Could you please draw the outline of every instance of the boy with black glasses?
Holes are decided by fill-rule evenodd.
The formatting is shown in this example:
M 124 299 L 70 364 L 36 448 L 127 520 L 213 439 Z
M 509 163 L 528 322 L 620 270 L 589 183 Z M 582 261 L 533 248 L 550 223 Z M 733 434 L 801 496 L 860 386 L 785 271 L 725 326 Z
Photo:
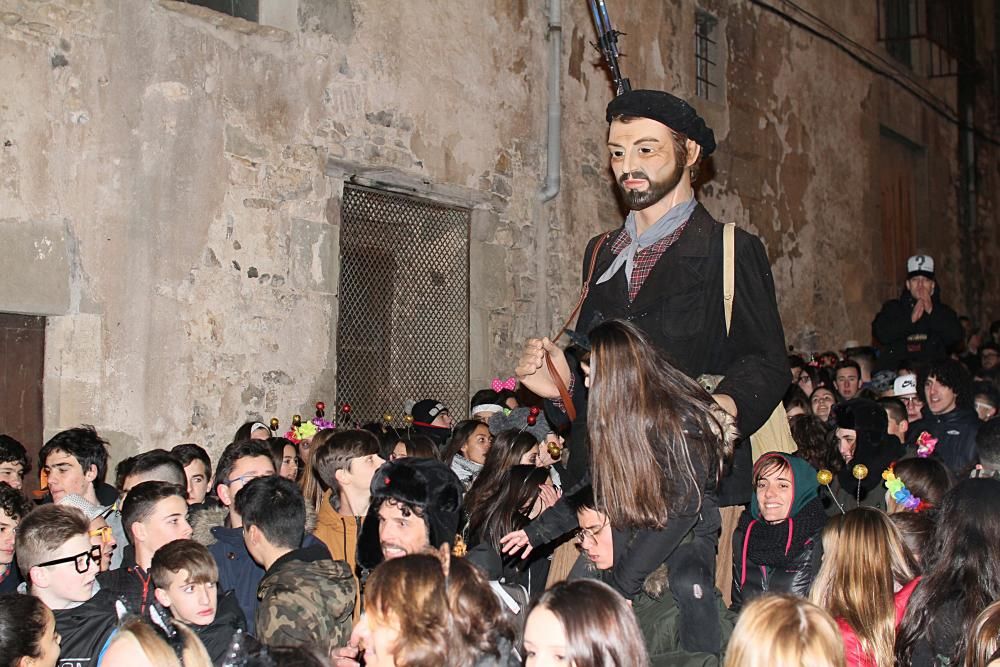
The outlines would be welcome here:
M 117 623 L 113 597 L 110 593 L 98 590 L 96 583 L 102 548 L 91 544 L 88 521 L 80 510 L 60 505 L 45 505 L 34 510 L 26 516 L 18 527 L 16 542 L 17 561 L 31 593 L 40 599 L 53 611 L 56 621 L 56 630 L 62 638 L 59 666 L 87 666 L 96 664 L 98 655 Z

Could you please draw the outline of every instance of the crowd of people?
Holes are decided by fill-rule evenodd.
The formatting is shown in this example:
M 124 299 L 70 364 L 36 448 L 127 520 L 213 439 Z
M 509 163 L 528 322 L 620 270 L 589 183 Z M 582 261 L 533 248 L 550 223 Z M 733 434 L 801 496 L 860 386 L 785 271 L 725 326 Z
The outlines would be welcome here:
M 975 372 L 948 354 L 930 364 L 905 359 L 891 375 L 874 369 L 872 350 L 851 350 L 843 357 L 792 358 L 785 408 L 798 451 L 765 453 L 752 466 L 749 499 L 732 535 L 732 589 L 718 591 L 714 573 L 720 532 L 718 487 L 737 438 L 735 422 L 696 382 L 677 369 L 632 324 L 612 319 L 575 340 L 556 365 L 573 363 L 589 399 L 587 449 L 573 449 L 564 404 L 534 399 L 528 378 L 518 391 L 485 389 L 471 397 L 468 420 L 455 422 L 448 407 L 433 399 L 417 402 L 403 430 L 383 422 L 336 429 L 319 415 L 280 435 L 260 421 L 242 425 L 215 464 L 197 443 L 144 452 L 119 462 L 109 485 L 107 444 L 92 427 L 69 428 L 50 439 L 38 454 L 45 495 L 30 501 L 20 490 L 33 466 L 20 442 L 0 436 L 0 644 L 6 665 L 215 665 L 268 664 L 379 665 L 793 665 L 990 665 L 1000 642 L 1000 422 L 983 413 L 958 433 L 942 417 L 954 411 L 975 415 L 973 402 L 994 392 L 988 344 L 982 345 Z M 826 390 L 837 399 L 831 407 L 815 399 Z M 586 458 L 578 478 L 570 461 Z
M 607 107 L 609 161 L 629 213 L 623 225 L 588 242 L 575 326 L 566 348 L 545 337 L 526 340 L 513 376 L 474 393 L 467 409 L 428 398 L 408 406 L 405 424 L 331 422 L 318 402 L 314 419 L 293 418 L 291 430 L 280 434 L 277 420 L 245 422 L 215 461 L 195 442 L 145 451 L 118 462 L 111 479 L 107 441 L 92 427 L 69 428 L 48 439 L 36 457 L 41 493 L 30 501 L 21 490 L 34 462 L 15 438 L 0 435 L 0 667 L 279 665 L 513 667 L 682 665 L 863 667 L 1000 665 L 1000 420 L 996 419 L 1000 373 L 1000 322 L 983 335 L 942 302 L 931 256 L 910 257 L 901 296 L 885 304 L 872 323 L 873 347 L 848 343 L 843 351 L 788 356 L 766 253 L 756 236 L 716 222 L 694 197 L 692 174 L 715 147 L 714 133 L 688 104 L 666 92 L 637 90 L 618 95 Z

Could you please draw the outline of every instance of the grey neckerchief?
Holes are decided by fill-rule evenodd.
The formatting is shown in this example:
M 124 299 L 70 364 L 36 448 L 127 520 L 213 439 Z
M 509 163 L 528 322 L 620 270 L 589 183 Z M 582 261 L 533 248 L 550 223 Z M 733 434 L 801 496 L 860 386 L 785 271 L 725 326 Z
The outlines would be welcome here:
M 625 222 L 625 228 L 632 242 L 617 255 L 611 265 L 597 280 L 595 284 L 601 284 L 610 280 L 624 265 L 626 269 L 626 280 L 630 286 L 635 256 L 639 249 L 648 247 L 665 238 L 677 230 L 690 216 L 697 205 L 697 200 L 693 197 L 689 200 L 676 204 L 654 224 L 641 235 L 637 234 L 634 210 L 630 211 Z

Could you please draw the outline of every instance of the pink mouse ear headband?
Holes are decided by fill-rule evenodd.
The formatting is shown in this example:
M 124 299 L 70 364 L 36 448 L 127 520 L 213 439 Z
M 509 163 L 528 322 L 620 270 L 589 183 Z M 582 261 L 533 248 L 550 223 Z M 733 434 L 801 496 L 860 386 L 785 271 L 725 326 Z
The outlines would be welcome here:
M 516 390 L 517 384 L 516 377 L 510 377 L 503 380 L 499 378 L 494 378 L 491 383 L 491 389 L 496 392 L 500 392 L 506 390 L 512 391 Z

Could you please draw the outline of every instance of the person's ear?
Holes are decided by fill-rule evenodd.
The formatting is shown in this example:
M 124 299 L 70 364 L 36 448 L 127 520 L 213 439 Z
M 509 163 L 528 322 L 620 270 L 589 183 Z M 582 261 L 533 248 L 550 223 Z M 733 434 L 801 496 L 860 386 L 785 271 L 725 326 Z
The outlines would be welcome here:
M 50 585 L 49 572 L 44 568 L 35 566 L 30 569 L 28 575 L 29 584 L 33 587 L 44 588 L 48 588 Z
M 255 525 L 251 525 L 250 527 L 245 529 L 244 534 L 245 540 L 249 546 L 251 544 L 255 546 L 260 544 L 262 539 L 262 535 L 259 527 Z
M 98 475 L 98 469 L 95 464 L 91 464 L 88 469 L 85 473 L 85 480 L 89 482 L 94 482 Z
M 167 594 L 166 590 L 159 588 L 154 588 L 154 595 L 156 599 L 163 607 L 168 608 L 171 606 L 171 601 L 168 594 Z
M 228 486 L 224 484 L 218 484 L 216 487 L 216 494 L 222 504 L 227 507 L 230 507 L 232 503 L 232 498 Z
M 138 521 L 134 521 L 127 529 L 128 536 L 134 544 L 137 542 L 146 540 L 148 536 L 148 532 L 146 526 L 142 523 Z
M 342 486 L 348 486 L 350 482 L 350 471 L 346 468 L 342 468 L 335 471 L 334 477 L 338 483 Z
M 690 167 L 694 165 L 701 156 L 702 149 L 700 145 L 692 139 L 686 139 L 686 143 L 687 161 L 686 159 L 685 167 Z

